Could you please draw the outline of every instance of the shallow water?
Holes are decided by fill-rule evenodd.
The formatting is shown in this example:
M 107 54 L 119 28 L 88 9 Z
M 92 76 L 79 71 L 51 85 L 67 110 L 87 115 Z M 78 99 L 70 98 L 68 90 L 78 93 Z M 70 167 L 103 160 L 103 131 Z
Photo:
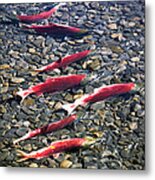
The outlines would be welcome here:
M 144 147 L 145 149 L 144 138 L 145 134 L 144 123 L 145 110 L 144 109 L 144 97 L 145 93 L 144 84 L 144 45 L 145 41 L 144 36 L 145 31 L 144 26 L 145 21 L 144 16 L 144 1 L 125 2 L 70 2 L 60 8 L 49 20 L 49 22 L 60 23 L 80 28 L 90 30 L 88 35 L 80 37 L 71 37 L 67 35 L 62 38 L 50 35 L 38 34 L 23 30 L 18 22 L 9 20 L 7 15 L 13 17 L 15 13 L 20 14 L 35 14 L 51 6 L 51 3 L 11 4 L 1 4 L 0 27 L 0 120 L 0 166 L 27 167 L 47 167 L 58 168 L 64 166 L 71 168 L 110 169 L 144 169 L 145 164 Z M 135 91 L 124 95 L 111 98 L 101 102 L 93 104 L 84 108 L 79 107 L 74 111 L 82 117 L 80 120 L 62 129 L 50 134 L 38 136 L 34 138 L 21 142 L 17 145 L 13 145 L 13 141 L 23 135 L 27 132 L 43 125 L 66 117 L 65 111 L 57 111 L 63 103 L 72 102 L 83 94 L 93 92 L 94 88 L 115 83 L 133 82 L 139 85 L 139 88 Z M 31 86 L 44 81 L 49 76 L 55 76 L 85 73 L 90 77 L 98 74 L 102 77 L 94 81 L 90 81 L 69 90 L 58 93 L 54 95 L 46 93 L 42 96 L 30 95 L 20 105 L 20 98 L 15 95 L 19 88 L 25 89 Z M 63 152 L 57 160 L 51 157 L 40 160 L 30 160 L 19 163 L 16 151 L 18 149 L 28 152 L 42 148 L 57 140 L 76 137 L 84 137 L 87 136 L 96 137 L 102 139 L 87 149 L 77 149 L 73 151 Z M 60 58 L 87 49 L 96 50 L 94 54 L 84 59 L 70 65 L 65 69 L 55 70 L 50 72 L 34 75 L 33 69 L 39 68 Z

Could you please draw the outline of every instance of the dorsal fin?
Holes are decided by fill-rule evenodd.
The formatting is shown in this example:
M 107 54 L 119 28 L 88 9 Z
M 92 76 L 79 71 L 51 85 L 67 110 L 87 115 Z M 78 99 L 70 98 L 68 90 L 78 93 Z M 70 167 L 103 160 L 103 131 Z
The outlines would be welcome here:
M 60 59 L 55 62 L 60 63 L 62 62 L 62 61 L 61 57 Z

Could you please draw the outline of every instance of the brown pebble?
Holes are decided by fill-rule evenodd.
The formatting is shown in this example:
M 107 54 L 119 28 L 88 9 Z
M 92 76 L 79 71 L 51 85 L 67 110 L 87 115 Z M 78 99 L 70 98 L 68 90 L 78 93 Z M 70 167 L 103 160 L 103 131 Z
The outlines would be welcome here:
M 117 29 L 117 24 L 113 23 L 111 24 L 109 24 L 108 27 L 109 29 L 113 30 Z
M 114 39 L 119 39 L 117 40 L 121 41 L 123 37 L 122 33 L 115 33 L 110 36 Z
M 133 122 L 129 124 L 130 129 L 133 130 L 137 129 L 138 127 L 137 122 Z
M 6 64 L 2 64 L 4 65 L 0 65 L 0 70 L 9 69 L 10 67 L 10 65 Z
M 16 84 L 24 82 L 26 80 L 24 78 L 14 77 L 12 77 L 11 82 L 16 83 Z
M 60 164 L 60 168 L 70 168 L 73 163 L 71 161 L 67 160 L 63 160 Z

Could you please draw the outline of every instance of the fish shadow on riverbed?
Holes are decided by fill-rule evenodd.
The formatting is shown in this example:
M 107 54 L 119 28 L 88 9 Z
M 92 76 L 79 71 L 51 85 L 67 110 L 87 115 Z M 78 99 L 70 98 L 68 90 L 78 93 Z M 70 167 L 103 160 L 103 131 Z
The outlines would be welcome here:
M 123 98 L 124 100 L 128 100 L 137 93 L 137 92 L 133 90 L 133 91 L 126 93 L 114 96 L 114 98 Z
M 0 24 L 7 25 L 5 26 L 10 25 L 12 25 L 19 28 L 20 26 L 19 25 L 19 21 L 17 19 L 11 20 L 7 18 L 3 18 L 5 19 L 0 19 Z
M 17 27 L 20 27 L 19 23 L 20 23 L 18 19 L 13 15 L 10 15 L 5 12 L 3 12 L 1 17 L 0 20 L 0 24 L 7 25 L 13 25 Z
M 16 101 L 20 106 L 21 101 L 21 97 L 17 96 L 13 97 L 11 97 L 7 99 L 3 100 L 0 98 L 0 104 L 4 104 L 7 103 L 11 104 L 12 101 Z
M 90 34 L 90 31 L 88 31 L 82 34 L 68 33 L 60 33 L 62 34 L 56 33 L 41 33 L 35 32 L 32 30 L 28 30 L 23 28 L 22 30 L 21 28 L 21 31 L 27 34 L 35 35 L 36 36 L 40 36 L 40 35 L 45 37 L 46 38 L 48 36 L 55 38 L 58 38 L 64 40 L 65 37 L 68 37 L 76 39 L 80 39 L 84 37 L 85 36 Z

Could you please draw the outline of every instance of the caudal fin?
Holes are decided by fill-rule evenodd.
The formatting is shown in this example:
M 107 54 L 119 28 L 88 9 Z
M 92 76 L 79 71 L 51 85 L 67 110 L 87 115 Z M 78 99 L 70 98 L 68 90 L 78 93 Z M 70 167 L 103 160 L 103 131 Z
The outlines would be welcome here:
M 23 140 L 22 138 L 19 138 L 15 140 L 13 142 L 14 145 Z
M 16 161 L 20 162 L 25 161 L 28 159 L 29 159 L 29 158 L 28 154 L 23 151 L 19 150 L 16 150 L 17 154 L 17 156 L 22 157 L 18 160 Z
M 24 29 L 32 29 L 30 25 L 22 24 L 21 23 L 21 27 Z
M 63 2 L 61 3 L 60 3 L 54 7 L 57 11 L 58 10 L 60 6 L 67 5 L 65 4 L 67 3 Z
M 16 95 L 20 96 L 22 99 L 22 103 L 26 97 L 30 94 L 33 93 L 29 90 L 21 90 L 17 92 L 16 91 Z
M 45 67 L 43 67 L 33 70 L 38 73 L 43 72 L 45 71 Z
M 35 69 L 34 71 L 38 73 L 43 72 L 43 70 L 41 69 Z
M 29 138 L 29 133 L 28 133 L 23 136 L 13 141 L 13 143 L 14 145 L 20 142 L 21 141 L 25 140 Z
M 84 102 L 84 99 L 89 95 L 83 95 L 81 98 L 77 99 L 76 99 L 74 103 L 64 104 L 62 107 L 62 109 L 66 110 L 68 113 L 69 114 L 71 114 L 74 110 L 75 109 L 80 105 L 82 106 L 86 106 L 84 105 L 88 104 Z
M 62 109 L 66 110 L 68 113 L 69 114 L 71 114 L 78 105 L 79 104 L 72 103 L 68 103 L 70 104 L 64 104 L 62 107 Z

